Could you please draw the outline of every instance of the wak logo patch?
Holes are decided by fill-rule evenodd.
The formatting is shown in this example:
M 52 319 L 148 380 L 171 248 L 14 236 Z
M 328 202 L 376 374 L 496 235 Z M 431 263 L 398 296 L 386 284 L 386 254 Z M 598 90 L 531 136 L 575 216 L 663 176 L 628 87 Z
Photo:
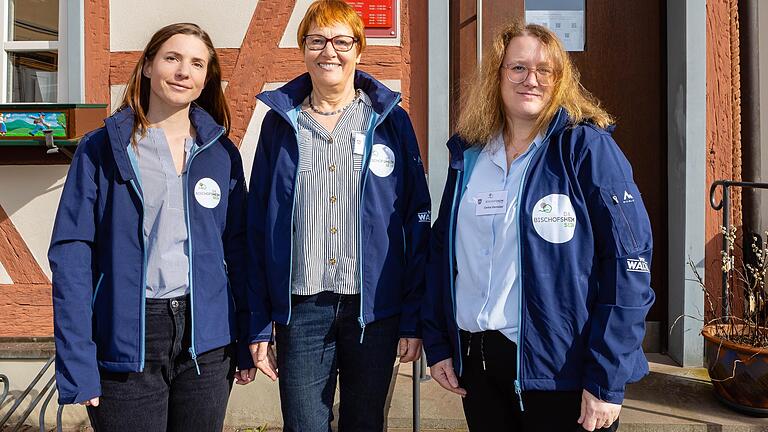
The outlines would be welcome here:
M 625 261 L 627 261 L 627 271 L 633 272 L 637 272 L 650 273 L 649 265 L 644 258 L 634 259 L 629 258 Z
M 426 212 L 422 212 L 418 213 L 418 222 L 421 223 L 430 223 L 431 221 L 431 211 L 424 211 Z

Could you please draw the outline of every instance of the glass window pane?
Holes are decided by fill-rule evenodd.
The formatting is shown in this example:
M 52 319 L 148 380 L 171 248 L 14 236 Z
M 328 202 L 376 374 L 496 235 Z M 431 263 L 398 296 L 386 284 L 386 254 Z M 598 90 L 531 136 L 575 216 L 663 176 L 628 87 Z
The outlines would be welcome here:
M 57 71 L 58 53 L 54 51 L 41 51 L 39 52 L 9 52 L 9 103 L 22 102 L 57 102 Z
M 59 30 L 59 0 L 9 0 L 9 41 L 57 41 Z

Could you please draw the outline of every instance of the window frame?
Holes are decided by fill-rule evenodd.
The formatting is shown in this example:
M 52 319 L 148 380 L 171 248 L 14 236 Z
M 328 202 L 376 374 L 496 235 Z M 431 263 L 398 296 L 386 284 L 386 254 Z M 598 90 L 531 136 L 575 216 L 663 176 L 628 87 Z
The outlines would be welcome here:
M 9 57 L 8 52 L 57 51 L 58 56 L 57 73 L 57 97 L 55 103 L 82 103 L 84 99 L 84 60 L 83 37 L 84 9 L 83 0 L 59 0 L 59 33 L 57 41 L 9 41 L 9 10 L 10 0 L 0 0 L 0 103 L 11 103 L 8 93 L 9 71 L 8 63 Z

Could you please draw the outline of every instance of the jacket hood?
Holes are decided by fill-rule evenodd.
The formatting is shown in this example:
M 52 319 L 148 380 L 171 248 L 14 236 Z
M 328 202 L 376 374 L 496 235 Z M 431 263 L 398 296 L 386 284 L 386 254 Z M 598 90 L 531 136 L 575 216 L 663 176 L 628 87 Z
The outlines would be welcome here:
M 134 120 L 134 111 L 127 107 L 119 110 L 105 120 L 105 125 L 109 138 L 110 145 L 119 172 L 123 180 L 128 181 L 136 178 L 136 174 L 133 169 L 128 152 L 128 146 L 130 146 Z M 195 129 L 198 142 L 207 143 L 215 139 L 223 129 L 206 111 L 195 104 L 191 105 L 189 113 L 190 120 Z
M 304 73 L 276 90 L 262 92 L 256 97 L 269 107 L 285 117 L 286 113 L 294 109 L 302 103 L 312 90 L 312 83 L 309 73 Z M 380 115 L 400 99 L 400 93 L 391 90 L 367 73 L 357 69 L 354 80 L 354 87 L 362 90 L 369 96 L 374 111 Z

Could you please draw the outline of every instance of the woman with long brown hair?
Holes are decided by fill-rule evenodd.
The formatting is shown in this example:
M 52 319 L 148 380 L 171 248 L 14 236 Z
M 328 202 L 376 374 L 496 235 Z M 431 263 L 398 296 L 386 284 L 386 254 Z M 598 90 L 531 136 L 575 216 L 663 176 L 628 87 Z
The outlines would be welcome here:
M 222 89 L 220 64 L 209 35 L 195 24 L 181 23 L 166 26 L 154 33 L 133 71 L 120 108 L 105 121 L 105 126 L 83 136 L 73 159 L 59 205 L 49 255 L 53 276 L 53 293 L 56 352 L 56 377 L 60 404 L 86 404 L 91 422 L 96 431 L 221 430 L 235 368 L 235 356 L 239 358 L 238 383 L 248 383 L 255 373 L 245 339 L 249 314 L 245 294 L 245 186 L 240 152 L 227 137 L 230 117 Z M 234 343 L 243 349 L 236 356 Z
M 557 37 L 543 26 L 515 22 L 499 30 L 465 102 L 456 133 L 447 144 L 451 154 L 448 178 L 433 232 L 427 292 L 422 310 L 424 345 L 433 378 L 446 389 L 463 396 L 464 411 L 470 431 L 537 431 L 616 430 L 625 386 L 647 374 L 648 366 L 641 347 L 645 316 L 655 297 L 650 287 L 652 236 L 648 217 L 633 177 L 631 166 L 611 136 L 613 120 L 579 81 L 579 75 Z

